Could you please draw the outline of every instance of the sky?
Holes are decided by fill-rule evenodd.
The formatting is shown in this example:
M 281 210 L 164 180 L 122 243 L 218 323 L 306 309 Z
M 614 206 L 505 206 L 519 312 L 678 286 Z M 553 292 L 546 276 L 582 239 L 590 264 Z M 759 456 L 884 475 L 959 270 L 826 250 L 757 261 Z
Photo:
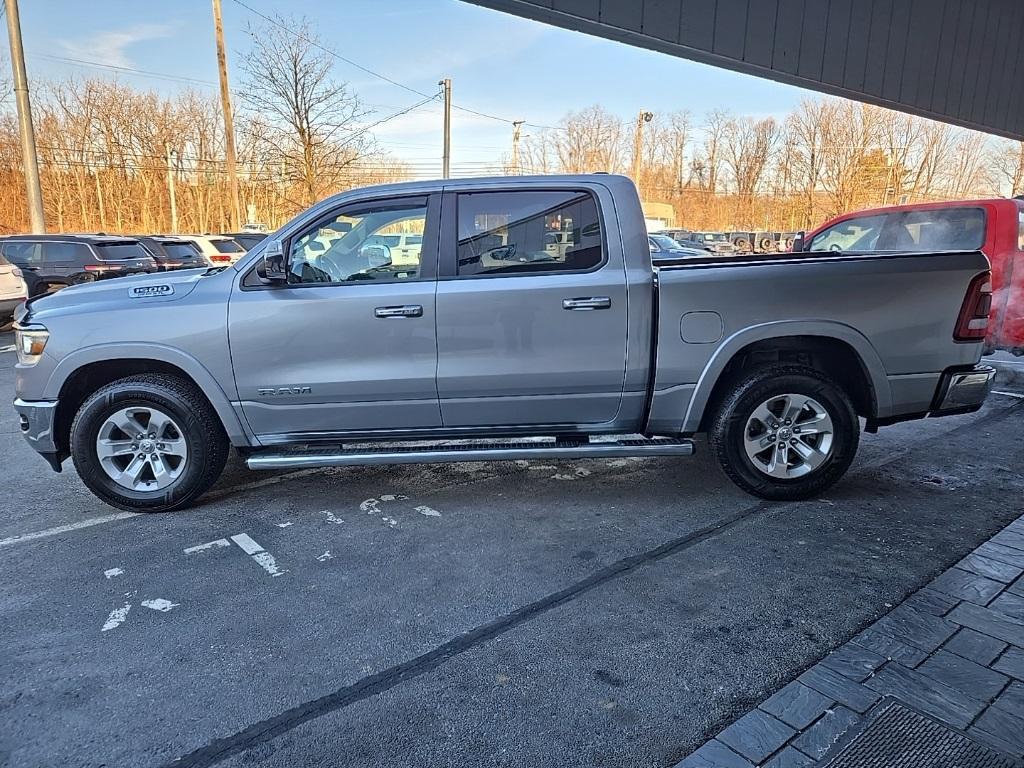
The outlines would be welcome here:
M 448 76 L 453 81 L 452 166 L 463 173 L 494 163 L 511 150 L 512 120 L 526 120 L 523 136 L 555 124 L 567 113 L 598 103 L 626 120 L 642 109 L 661 113 L 689 108 L 698 124 L 703 114 L 717 107 L 755 116 L 783 115 L 812 92 L 805 90 L 554 27 L 453 0 L 241 0 L 258 13 L 309 17 L 326 46 L 354 64 L 335 58 L 334 78 L 347 82 L 372 114 L 365 119 L 369 124 L 409 107 L 438 89 L 438 81 Z M 111 76 L 135 86 L 167 93 L 191 87 L 216 94 L 217 72 L 210 0 L 153 1 L 123 0 L 34 0 L 20 4 L 29 77 Z M 372 129 L 380 148 L 411 163 L 424 175 L 440 175 L 443 113 L 439 102 L 433 102 Z M 264 22 L 236 0 L 222 0 L 232 89 L 239 84 L 238 62 L 248 48 L 247 25 Z M 398 84 L 366 72 L 361 66 Z

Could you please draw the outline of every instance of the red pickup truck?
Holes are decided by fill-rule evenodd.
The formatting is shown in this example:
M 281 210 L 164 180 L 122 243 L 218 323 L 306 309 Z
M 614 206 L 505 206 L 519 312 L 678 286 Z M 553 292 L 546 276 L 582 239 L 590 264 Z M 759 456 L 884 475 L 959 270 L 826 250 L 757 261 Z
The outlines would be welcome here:
M 795 243 L 794 250 L 848 252 L 982 251 L 991 262 L 993 294 L 986 340 L 986 352 L 1005 350 L 1019 356 L 1024 354 L 1024 200 L 1000 198 L 962 201 L 923 203 L 879 208 L 844 214 L 830 220 Z

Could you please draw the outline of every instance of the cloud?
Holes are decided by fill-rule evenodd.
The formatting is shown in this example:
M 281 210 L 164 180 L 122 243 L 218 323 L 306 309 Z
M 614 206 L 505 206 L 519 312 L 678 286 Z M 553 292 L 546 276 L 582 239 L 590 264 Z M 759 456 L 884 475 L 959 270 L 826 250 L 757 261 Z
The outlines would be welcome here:
M 133 67 L 134 63 L 127 55 L 127 48 L 146 41 L 171 37 L 175 29 L 175 25 L 167 24 L 139 24 L 124 29 L 89 34 L 86 38 L 75 40 L 55 40 L 62 53 L 68 57 L 92 61 L 106 65 L 121 67 Z

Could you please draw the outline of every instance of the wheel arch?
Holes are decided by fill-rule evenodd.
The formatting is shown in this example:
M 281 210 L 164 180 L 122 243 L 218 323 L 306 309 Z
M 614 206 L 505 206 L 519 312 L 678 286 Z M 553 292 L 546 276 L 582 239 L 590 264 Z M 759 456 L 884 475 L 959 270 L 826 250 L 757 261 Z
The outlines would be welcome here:
M 82 403 L 99 388 L 118 379 L 142 373 L 162 373 L 175 376 L 191 383 L 200 391 L 214 409 L 231 443 L 236 446 L 248 446 L 254 443 L 217 380 L 197 360 L 178 350 L 156 345 L 141 344 L 123 347 L 113 350 L 103 346 L 85 348 L 63 358 L 51 375 L 46 385 L 45 398 L 59 402 L 55 416 L 55 439 L 60 452 L 67 450 L 71 424 Z
M 782 321 L 747 328 L 732 335 L 721 344 L 703 370 L 687 408 L 681 431 L 686 434 L 702 431 L 717 401 L 736 373 L 762 361 L 790 359 L 799 360 L 801 355 L 807 358 L 806 362 L 843 382 L 855 404 L 859 415 L 869 418 L 888 413 L 891 408 L 891 393 L 884 366 L 877 352 L 866 337 L 851 326 L 834 322 Z M 853 379 L 839 375 L 851 363 L 855 364 Z

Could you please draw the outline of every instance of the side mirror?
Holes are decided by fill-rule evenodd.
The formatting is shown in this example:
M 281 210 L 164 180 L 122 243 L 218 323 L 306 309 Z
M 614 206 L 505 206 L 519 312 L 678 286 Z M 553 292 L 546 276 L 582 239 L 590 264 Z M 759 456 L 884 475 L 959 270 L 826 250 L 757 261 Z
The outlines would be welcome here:
M 262 258 L 256 267 L 257 276 L 265 284 L 282 284 L 287 282 L 287 266 L 282 244 L 280 240 L 274 240 L 267 243 L 263 251 Z
M 798 252 L 803 252 L 805 249 L 805 232 L 802 231 L 797 233 L 794 239 L 791 251 L 795 253 Z

